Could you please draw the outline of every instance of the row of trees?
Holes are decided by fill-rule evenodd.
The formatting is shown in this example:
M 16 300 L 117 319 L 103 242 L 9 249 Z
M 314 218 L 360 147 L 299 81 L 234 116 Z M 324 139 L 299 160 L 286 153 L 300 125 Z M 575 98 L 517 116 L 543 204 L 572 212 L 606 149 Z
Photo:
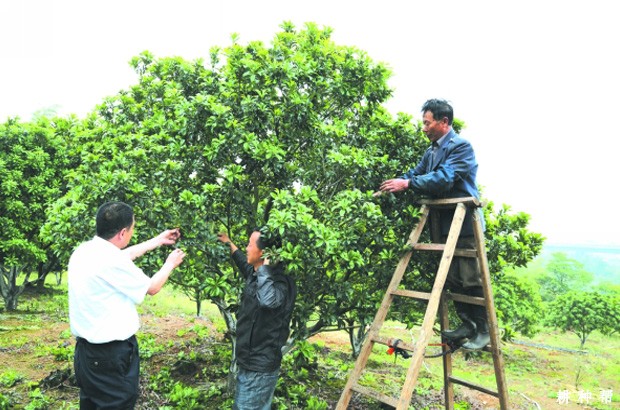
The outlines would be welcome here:
M 518 297 L 531 297 L 530 304 L 515 306 L 509 310 L 523 309 L 516 315 L 519 320 L 527 320 L 529 325 L 520 324 L 521 333 L 525 329 L 530 329 L 536 332 L 543 326 L 573 333 L 578 336 L 581 349 L 592 332 L 598 331 L 606 335 L 617 334 L 620 330 L 620 286 L 609 283 L 596 283 L 594 274 L 590 272 L 578 261 L 561 252 L 555 252 L 546 261 L 543 257 L 530 266 L 513 270 L 508 276 L 515 279 L 514 285 L 506 286 L 509 282 L 506 278 L 495 292 L 514 293 L 511 297 L 501 297 L 500 300 L 512 300 Z M 517 291 L 521 286 L 525 289 Z M 524 333 L 530 337 L 532 333 Z
M 130 62 L 140 78 L 137 84 L 103 101 L 87 118 L 38 118 L 26 123 L 12 118 L 0 126 L 0 195 L 1 199 L 0 286 L 6 309 L 16 309 L 19 293 L 25 284 L 43 284 L 47 274 L 62 272 L 74 247 L 94 234 L 94 211 L 104 201 L 121 200 L 133 205 L 138 219 L 137 242 L 170 227 L 181 227 L 187 258 L 171 280 L 196 302 L 198 315 L 203 301 L 215 303 L 225 320 L 233 344 L 235 336 L 235 313 L 241 284 L 230 265 L 227 251 L 216 239 L 216 232 L 225 230 L 236 243 L 243 244 L 254 227 L 266 225 L 282 234 L 285 246 L 275 256 L 285 261 L 300 290 L 293 321 L 294 340 L 302 340 L 327 329 L 347 329 L 356 355 L 419 212 L 411 193 L 372 197 L 382 180 L 400 174 L 415 164 L 428 144 L 419 124 L 406 114 L 391 115 L 382 105 L 390 98 L 389 70 L 359 49 L 333 44 L 330 29 L 309 24 L 301 31 L 286 22 L 269 47 L 257 41 L 242 46 L 233 35 L 232 46 L 211 49 L 209 62 L 155 57 L 146 51 Z M 485 208 L 489 257 L 496 286 L 503 286 L 506 268 L 525 265 L 541 251 L 543 236 L 527 231 L 529 217 L 524 213 L 513 214 L 506 205 L 496 212 L 491 201 Z M 526 333 L 529 325 L 512 306 L 529 303 L 525 299 L 509 295 L 510 301 L 497 300 L 505 320 Z M 410 267 L 405 287 L 421 288 L 430 272 L 422 259 Z M 152 273 L 165 254 L 152 251 L 140 265 Z M 403 310 L 402 321 L 415 320 L 410 310 Z

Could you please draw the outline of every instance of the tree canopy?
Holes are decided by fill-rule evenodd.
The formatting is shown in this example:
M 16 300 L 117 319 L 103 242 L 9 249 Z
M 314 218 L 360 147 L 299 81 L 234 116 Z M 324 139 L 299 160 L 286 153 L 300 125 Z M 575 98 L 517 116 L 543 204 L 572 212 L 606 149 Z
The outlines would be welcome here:
M 76 137 L 81 163 L 68 177 L 70 192 L 53 206 L 53 216 L 42 232 L 51 239 L 58 254 L 66 258 L 77 243 L 93 235 L 93 213 L 103 201 L 117 199 L 134 205 L 138 219 L 137 241 L 167 227 L 180 226 L 188 256 L 180 272 L 172 279 L 197 299 L 208 298 L 219 307 L 234 335 L 234 313 L 241 284 L 231 268 L 226 251 L 215 239 L 216 232 L 225 230 L 236 244 L 243 245 L 254 226 L 266 225 L 282 234 L 285 245 L 278 254 L 302 289 L 295 312 L 294 324 L 296 337 L 304 338 L 330 326 L 365 323 L 374 313 L 373 293 L 383 293 L 385 277 L 392 274 L 395 253 L 400 249 L 418 211 L 406 198 L 377 200 L 370 195 L 384 178 L 395 176 L 412 165 L 428 143 L 408 115 L 391 116 L 382 105 L 392 93 L 387 84 L 389 69 L 372 61 L 362 50 L 333 44 L 330 29 L 321 29 L 311 24 L 299 31 L 286 23 L 269 48 L 258 42 L 211 50 L 211 62 L 188 62 L 180 58 L 156 58 L 146 51 L 131 62 L 139 76 L 139 84 L 106 100 L 85 121 L 86 131 Z M 153 268 L 162 256 L 156 254 L 143 265 Z M 68 238 L 63 233 L 70 229 L 81 234 Z
M 609 295 L 605 295 L 595 292 L 576 292 L 572 291 L 564 294 L 559 297 L 549 305 L 547 318 L 546 319 L 549 325 L 575 334 L 579 337 L 580 343 L 580 347 L 583 348 L 588 337 L 593 331 L 597 330 L 604 334 L 608 334 L 617 333 L 620 328 L 620 305 L 617 298 Z

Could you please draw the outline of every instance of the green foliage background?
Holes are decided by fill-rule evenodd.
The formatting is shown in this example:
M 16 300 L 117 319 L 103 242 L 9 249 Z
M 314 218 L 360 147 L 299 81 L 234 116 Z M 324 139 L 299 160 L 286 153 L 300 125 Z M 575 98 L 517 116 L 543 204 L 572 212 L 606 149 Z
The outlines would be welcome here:
M 419 126 L 408 114 L 391 115 L 382 105 L 390 98 L 389 70 L 358 49 L 333 43 L 330 29 L 310 24 L 301 30 L 286 22 L 269 47 L 258 41 L 240 45 L 234 35 L 231 46 L 211 49 L 209 61 L 187 61 L 179 57 L 157 58 L 147 51 L 132 59 L 131 65 L 139 75 L 139 83 L 105 100 L 85 120 L 72 119 L 48 126 L 49 142 L 64 143 L 62 160 L 48 163 L 55 173 L 50 182 L 37 182 L 47 187 L 62 187 L 43 199 L 32 196 L 27 200 L 44 204 L 36 215 L 41 231 L 30 240 L 41 262 L 56 258 L 62 267 L 77 244 L 94 236 L 94 212 L 104 201 L 119 200 L 132 204 L 137 216 L 136 242 L 144 240 L 169 227 L 180 227 L 188 257 L 172 279 L 200 308 L 205 299 L 217 304 L 233 339 L 235 332 L 235 312 L 241 284 L 229 262 L 227 251 L 215 238 L 218 231 L 226 231 L 235 243 L 242 247 L 253 227 L 265 225 L 283 235 L 284 248 L 269 251 L 284 262 L 301 289 L 293 318 L 293 340 L 303 340 L 328 328 L 347 328 L 355 351 L 365 336 L 365 325 L 371 322 L 408 236 L 419 213 L 412 194 L 372 196 L 382 180 L 402 174 L 417 162 L 428 143 Z M 524 265 L 540 251 L 543 237 L 527 230 L 529 215 L 512 213 L 506 206 L 496 212 L 491 201 L 485 209 L 490 264 L 495 280 L 500 283 L 507 267 Z M 433 261 L 421 259 L 411 266 L 404 285 L 415 290 L 425 287 L 433 271 Z M 154 272 L 164 260 L 166 249 L 150 253 L 139 262 L 146 272 Z M 3 257 L 2 266 L 28 267 L 26 256 L 12 259 Z M 402 307 L 400 319 L 411 323 L 417 320 L 416 310 Z M 514 327 L 529 322 L 510 315 Z M 454 122 L 456 131 L 465 125 L 460 121 Z M 505 305 L 526 303 L 518 298 Z M 8 134 L 9 124 L 1 134 Z

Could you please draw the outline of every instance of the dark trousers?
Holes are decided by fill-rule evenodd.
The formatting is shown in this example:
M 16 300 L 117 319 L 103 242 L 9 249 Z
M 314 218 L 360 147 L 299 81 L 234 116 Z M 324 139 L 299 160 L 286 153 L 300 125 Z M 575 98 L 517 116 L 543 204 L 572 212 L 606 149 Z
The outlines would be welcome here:
M 448 274 L 446 284 L 446 288 L 454 293 L 472 296 L 483 297 L 482 276 L 478 258 L 459 257 L 454 256 Z M 458 302 L 454 301 L 454 305 L 458 313 L 465 313 L 471 318 L 481 318 L 486 319 L 486 308 L 482 306 Z M 460 236 L 457 242 L 457 248 L 470 249 L 476 249 L 476 244 L 474 236 Z M 442 237 L 443 243 L 447 241 L 447 236 Z
M 451 264 L 449 270 L 446 284 L 448 289 L 452 290 L 456 293 L 465 293 L 461 290 L 471 288 L 482 287 L 482 276 L 479 264 L 478 258 L 462 257 L 454 256 Z M 457 248 L 468 249 L 475 249 L 476 244 L 473 236 L 461 236 L 457 242 Z M 443 243 L 446 242 L 447 237 L 443 237 Z
M 82 338 L 77 338 L 74 360 L 74 367 L 77 383 L 80 388 L 80 410 L 102 410 L 106 409 L 125 410 L 134 409 L 139 393 L 139 355 L 137 339 L 133 336 L 124 341 L 117 341 L 101 344 L 93 344 Z
M 233 410 L 271 410 L 274 393 L 279 376 L 280 369 L 266 373 L 249 371 L 239 367 L 235 394 L 234 399 Z

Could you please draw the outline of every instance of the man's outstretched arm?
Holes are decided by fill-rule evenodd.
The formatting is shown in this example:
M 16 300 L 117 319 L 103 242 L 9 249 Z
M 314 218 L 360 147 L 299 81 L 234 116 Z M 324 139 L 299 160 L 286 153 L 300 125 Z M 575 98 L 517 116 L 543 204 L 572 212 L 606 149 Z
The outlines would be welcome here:
M 180 231 L 178 227 L 177 228 L 164 231 L 157 236 L 141 243 L 134 245 L 123 250 L 123 251 L 128 253 L 131 259 L 134 260 L 139 257 L 143 255 L 147 252 L 157 248 L 163 245 L 171 245 L 175 244 L 180 237 Z

